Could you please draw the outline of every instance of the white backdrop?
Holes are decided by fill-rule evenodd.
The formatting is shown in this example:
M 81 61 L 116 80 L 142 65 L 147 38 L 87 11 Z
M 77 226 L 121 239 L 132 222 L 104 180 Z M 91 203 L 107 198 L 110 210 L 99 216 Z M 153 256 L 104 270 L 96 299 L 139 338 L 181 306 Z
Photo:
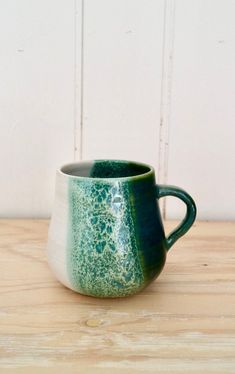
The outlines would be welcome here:
M 118 158 L 144 161 L 154 165 L 158 182 L 178 185 L 186 189 L 197 201 L 199 219 L 235 219 L 235 209 L 235 29 L 234 24 L 235 0 L 61 0 L 0 0 L 0 158 L 1 162 L 0 199 L 0 216 L 5 217 L 45 217 L 50 216 L 53 198 L 55 169 L 64 163 L 75 159 Z M 167 218 L 179 218 L 183 213 L 181 204 L 171 197 L 164 207 Z

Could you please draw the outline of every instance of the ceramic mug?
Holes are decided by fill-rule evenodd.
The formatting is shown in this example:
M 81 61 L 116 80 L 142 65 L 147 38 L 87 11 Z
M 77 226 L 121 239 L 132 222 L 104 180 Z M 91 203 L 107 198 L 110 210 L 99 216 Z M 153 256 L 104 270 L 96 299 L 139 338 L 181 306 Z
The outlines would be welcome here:
M 190 229 L 196 217 L 196 205 L 188 193 L 177 187 L 164 185 L 156 185 L 154 168 L 149 165 L 136 162 L 120 160 L 97 160 L 66 164 L 57 171 L 54 208 L 50 224 L 48 246 L 48 261 L 58 280 L 66 286 L 82 294 L 98 297 L 119 297 L 131 295 L 143 289 L 159 275 L 164 266 L 167 252 L 176 241 Z M 186 205 L 187 210 L 186 215 L 181 224 L 166 238 L 159 209 L 158 200 L 165 196 L 175 196 L 182 200 Z

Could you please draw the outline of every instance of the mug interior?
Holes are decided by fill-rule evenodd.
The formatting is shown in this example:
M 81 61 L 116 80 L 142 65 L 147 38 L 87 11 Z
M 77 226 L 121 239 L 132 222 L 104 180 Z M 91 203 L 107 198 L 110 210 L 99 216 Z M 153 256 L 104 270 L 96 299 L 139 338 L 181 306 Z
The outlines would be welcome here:
M 137 176 L 147 173 L 151 171 L 151 167 L 145 164 L 135 162 L 131 161 L 117 160 L 97 160 L 93 161 L 84 161 L 76 163 L 66 165 L 61 168 L 61 172 L 68 175 L 72 176 L 92 178 L 121 178 Z

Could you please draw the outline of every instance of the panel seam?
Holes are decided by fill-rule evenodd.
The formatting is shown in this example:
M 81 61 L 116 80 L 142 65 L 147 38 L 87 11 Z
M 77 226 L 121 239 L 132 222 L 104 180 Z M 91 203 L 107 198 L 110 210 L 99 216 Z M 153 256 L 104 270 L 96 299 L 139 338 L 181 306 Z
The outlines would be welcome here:
M 79 11 L 78 8 L 78 0 L 74 0 L 74 160 L 82 160 L 83 154 L 83 92 L 84 82 L 83 78 L 84 72 L 84 0 L 79 0 Z
M 158 170 L 158 183 L 163 184 L 167 184 L 168 178 L 168 167 L 169 145 L 170 125 L 171 103 L 173 68 L 174 39 L 175 27 L 175 0 L 165 0 L 164 9 L 164 23 L 162 49 L 162 66 L 161 89 L 160 117 L 159 138 Z M 166 217 L 166 201 L 164 197 L 160 203 L 160 205 L 164 220 Z

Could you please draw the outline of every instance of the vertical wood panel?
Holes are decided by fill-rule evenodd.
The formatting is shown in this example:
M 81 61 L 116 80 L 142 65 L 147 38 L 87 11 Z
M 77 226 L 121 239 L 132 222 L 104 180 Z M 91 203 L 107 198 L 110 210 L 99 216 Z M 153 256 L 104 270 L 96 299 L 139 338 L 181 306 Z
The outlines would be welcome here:
M 234 141 L 235 137 L 235 125 L 234 91 L 235 31 L 234 24 L 235 2 L 230 0 L 224 3 L 220 1 L 152 0 L 100 0 L 96 2 L 92 0 L 56 1 L 0 0 L 0 83 L 0 147 L 1 173 L 0 216 L 45 216 L 50 213 L 53 197 L 55 169 L 62 163 L 81 158 L 124 158 L 140 160 L 153 164 L 157 172 L 157 179 L 162 183 L 178 184 L 191 192 L 198 204 L 200 218 L 234 219 L 235 191 L 235 178 L 232 167 L 235 163 Z M 174 218 L 184 214 L 178 201 L 169 199 L 167 203 L 167 217 Z M 175 40 L 173 49 L 174 33 L 174 3 L 176 4 L 175 19 Z M 84 25 L 82 16 L 84 1 Z
M 90 0 L 85 0 L 84 19 L 84 92 L 83 105 L 84 115 L 83 119 L 84 129 L 83 158 L 87 159 L 98 158 L 119 158 L 134 159 L 152 163 L 157 168 L 159 138 L 162 55 L 164 2 L 150 0 L 146 3 L 142 0 L 101 0 L 97 2 Z
M 235 219 L 235 175 L 234 171 L 235 159 L 234 143 L 235 135 L 235 128 L 234 124 L 235 116 L 235 77 L 234 73 L 235 55 L 235 29 L 234 24 L 235 2 L 231 0 L 224 2 L 217 0 L 204 0 L 195 1 L 176 0 L 176 17 L 173 77 L 172 106 L 170 134 L 168 183 L 180 185 L 192 193 L 198 205 L 198 217 L 202 219 Z M 167 203 L 167 217 L 180 217 L 182 210 L 178 203 L 173 199 Z
M 16 0 L 5 1 L 1 0 L 0 25 L 0 79 L 1 83 L 0 96 L 0 114 L 1 118 L 0 135 L 1 180 L 0 211 L 0 216 L 44 216 L 49 214 L 53 197 L 55 169 L 62 163 L 72 160 L 74 155 L 74 42 L 75 35 L 74 14 L 74 2 L 47 0 L 40 1 Z M 81 4 L 77 0 L 77 7 Z

